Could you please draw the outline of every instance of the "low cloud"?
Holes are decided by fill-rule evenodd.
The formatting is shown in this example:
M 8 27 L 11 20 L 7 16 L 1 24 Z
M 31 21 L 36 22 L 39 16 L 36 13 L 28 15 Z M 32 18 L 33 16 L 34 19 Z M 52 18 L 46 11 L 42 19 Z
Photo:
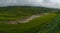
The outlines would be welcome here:
M 39 6 L 46 7 L 55 8 L 59 8 L 60 10 L 60 0 L 0 0 L 0 7 L 9 6 L 17 6 L 15 5 L 22 6 L 20 5 L 25 6 Z

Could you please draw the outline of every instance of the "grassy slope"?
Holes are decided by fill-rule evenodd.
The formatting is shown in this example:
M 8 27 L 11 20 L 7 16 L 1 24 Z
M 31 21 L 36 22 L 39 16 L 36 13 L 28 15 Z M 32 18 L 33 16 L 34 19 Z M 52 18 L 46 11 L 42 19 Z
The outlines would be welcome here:
M 24 6 L 26 7 L 20 6 L 22 7 L 18 6 L 12 6 L 8 7 L 0 7 L 0 21 L 7 20 L 14 20 L 28 16 L 30 16 L 34 14 L 38 14 L 46 12 L 58 11 L 59 10 L 49 8 L 39 7 L 30 7 L 26 6 L 28 7 Z
M 53 20 L 49 22 L 51 23 L 48 23 L 42 26 L 40 30 L 39 29 L 38 33 L 59 33 L 60 31 L 60 15 L 59 15 Z
M 45 15 L 36 19 L 33 20 L 27 23 L 23 24 L 18 24 L 16 25 L 12 24 L 14 25 L 10 24 L 0 24 L 0 33 L 4 33 L 2 32 L 7 33 L 37 33 L 43 25 L 48 23 L 53 20 L 54 20 L 54 18 L 58 15 L 56 14 L 52 14 L 48 15 Z
M 51 32 L 51 30 L 50 29 L 54 27 L 48 28 L 50 24 L 52 26 L 52 23 L 50 23 L 52 20 L 54 20 L 54 22 L 56 21 L 54 20 L 57 15 L 57 14 L 51 14 L 46 16 L 47 15 L 40 17 L 29 22 L 24 24 L 16 24 L 16 25 L 15 24 L 0 24 L 0 33 L 46 33 L 49 32 L 49 33 L 53 33 L 53 32 Z M 2 7 L 2 8 L 0 7 L 0 21 L 4 21 L 5 20 L 6 21 L 6 20 L 14 20 L 19 18 L 20 19 L 20 18 L 26 17 L 26 16 L 30 16 L 34 14 L 45 13 L 48 12 L 49 14 L 51 12 L 53 13 L 55 12 L 55 13 L 60 13 L 60 11 L 55 9 L 54 10 L 49 8 L 39 8 L 39 7 Z M 54 31 L 54 29 L 57 29 L 55 27 L 59 27 L 60 25 L 59 24 L 60 21 L 57 21 L 58 23 L 55 23 L 58 24 L 58 26 L 55 26 L 55 24 L 53 26 L 55 26 L 54 29 L 52 29 Z M 60 31 L 57 30 L 55 30 L 58 31 L 58 33 L 60 32 Z M 56 12 L 56 11 L 59 11 L 59 12 Z M 60 16 L 58 18 L 60 18 Z M 60 29 L 60 28 L 57 28 Z M 47 25 L 47 24 L 49 24 Z M 44 30 L 44 29 L 46 29 Z M 48 31 L 46 32 L 46 31 Z M 44 31 L 44 32 L 43 31 Z

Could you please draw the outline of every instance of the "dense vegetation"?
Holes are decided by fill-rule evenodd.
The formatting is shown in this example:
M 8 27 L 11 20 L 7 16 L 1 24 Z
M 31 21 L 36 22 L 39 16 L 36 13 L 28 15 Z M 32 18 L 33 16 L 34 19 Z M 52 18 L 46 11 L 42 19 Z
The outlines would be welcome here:
M 59 18 L 60 14 L 58 17 L 58 14 L 51 14 L 49 15 L 45 15 L 41 17 L 35 19 L 27 23 L 19 24 L 0 24 L 0 33 L 53 33 L 54 32 L 55 33 L 59 31 L 59 27 L 60 25 L 59 24 L 59 20 L 60 16 Z M 57 24 L 59 25 L 55 25 L 56 24 Z M 44 20 L 44 21 L 43 22 L 43 20 Z M 57 20 L 57 21 L 56 22 L 56 20 Z
M 22 7 L 18 6 L 10 6 L 8 7 L 0 7 L 0 22 L 2 21 L 6 21 L 19 19 L 24 18 L 27 16 L 29 16 L 37 14 L 39 14 L 43 13 L 41 14 L 46 13 L 50 13 L 50 14 L 39 17 L 30 21 L 26 23 L 18 24 L 2 24 L 0 23 L 0 33 L 60 33 L 60 13 L 59 15 L 60 11 L 59 9 L 46 8 L 42 7 L 33 7 L 23 6 L 25 7 L 21 6 Z
M 54 9 L 41 7 L 34 7 L 22 6 L 21 7 L 17 6 L 10 6 L 8 7 L 0 7 L 0 21 L 7 20 L 15 20 L 19 18 L 19 19 L 24 17 L 33 15 L 34 14 L 46 13 L 46 12 L 50 13 L 51 12 L 52 13 L 57 12 L 55 13 L 60 13 L 56 11 L 60 11 L 58 9 Z

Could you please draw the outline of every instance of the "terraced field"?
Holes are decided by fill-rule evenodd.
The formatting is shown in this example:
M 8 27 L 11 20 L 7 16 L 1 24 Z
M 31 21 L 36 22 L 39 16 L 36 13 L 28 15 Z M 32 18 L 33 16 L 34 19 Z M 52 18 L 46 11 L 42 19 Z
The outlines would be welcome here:
M 0 7 L 0 33 L 60 33 L 60 10 L 58 9 L 54 9 L 41 7 L 33 7 L 23 6 L 25 7 L 21 6 L 12 6 L 8 7 Z M 11 22 L 11 21 L 15 23 L 16 22 L 17 22 L 19 23 L 15 24 L 10 24 L 12 23 L 8 24 L 5 23 Z M 20 21 L 21 22 L 22 21 L 27 23 L 20 23 L 18 21 Z M 46 13 L 48 14 L 43 14 Z M 32 17 L 32 15 L 33 15 L 33 16 Z M 37 15 L 37 16 L 36 17 L 36 15 Z M 42 15 L 44 16 L 41 16 Z M 27 22 L 27 20 L 28 20 L 28 21 Z
M 49 22 L 51 23 L 48 23 L 42 26 L 40 31 L 37 33 L 57 33 L 60 29 L 60 15 L 58 16 L 53 20 Z
M 60 14 L 48 14 L 50 15 L 45 15 L 41 17 L 35 18 L 37 19 L 32 20 L 29 22 L 21 24 L 0 24 L 0 33 L 59 33 L 60 31 Z

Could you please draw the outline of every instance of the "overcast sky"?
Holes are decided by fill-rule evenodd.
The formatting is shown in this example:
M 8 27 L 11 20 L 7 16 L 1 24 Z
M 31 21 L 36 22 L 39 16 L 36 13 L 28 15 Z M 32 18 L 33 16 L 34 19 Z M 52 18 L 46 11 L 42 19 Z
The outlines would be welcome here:
M 60 8 L 60 0 L 0 0 L 0 7 L 5 6 L 11 6 L 20 5 L 18 6 L 22 5 L 35 6 L 40 6 L 47 7 L 56 8 Z

